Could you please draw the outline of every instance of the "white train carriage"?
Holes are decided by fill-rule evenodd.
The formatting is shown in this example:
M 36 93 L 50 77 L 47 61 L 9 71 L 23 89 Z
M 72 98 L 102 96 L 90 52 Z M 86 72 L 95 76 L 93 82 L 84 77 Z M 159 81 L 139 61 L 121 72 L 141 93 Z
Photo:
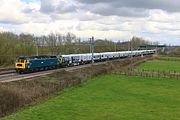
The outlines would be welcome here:
M 61 55 L 59 56 L 58 57 L 58 61 L 59 59 L 60 66 L 64 67 L 65 66 L 70 66 L 72 63 L 72 59 L 70 55 Z
M 132 56 L 135 57 L 136 56 L 140 56 L 141 55 L 141 51 L 132 51 Z
M 101 61 L 101 53 L 94 53 L 93 58 L 94 62 L 98 62 Z
M 107 57 L 108 55 L 108 60 L 110 60 L 114 58 L 114 56 L 112 52 L 106 52 Z
M 119 57 L 119 56 L 118 52 L 112 52 L 113 56 L 113 59 L 118 59 Z
M 72 65 L 79 65 L 81 62 L 81 55 L 79 54 L 72 54 L 70 55 L 72 60 Z
M 95 53 L 94 52 L 93 58 L 94 62 L 97 62 L 109 60 L 121 58 L 125 58 L 133 56 L 133 57 L 145 55 L 152 54 L 156 53 L 156 50 L 140 50 L 138 51 L 127 51 L 111 52 Z M 86 53 L 88 54 L 76 54 L 64 55 L 58 56 L 61 66 L 72 66 L 76 65 L 83 64 L 91 63 L 92 61 L 92 54 L 90 53 Z
M 101 53 L 101 61 L 105 61 L 108 60 L 108 55 L 105 51 L 104 53 Z
M 86 54 L 80 54 L 81 58 L 81 63 L 84 64 L 90 63 L 92 60 L 92 54 L 88 53 Z

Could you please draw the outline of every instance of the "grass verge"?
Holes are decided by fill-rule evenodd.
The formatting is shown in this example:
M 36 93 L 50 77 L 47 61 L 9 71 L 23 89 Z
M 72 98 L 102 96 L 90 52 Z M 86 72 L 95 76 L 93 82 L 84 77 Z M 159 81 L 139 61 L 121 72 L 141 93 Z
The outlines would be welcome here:
M 133 77 L 114 75 L 103 75 L 105 76 L 100 76 L 93 79 L 84 83 L 76 88 L 67 89 L 63 92 L 60 92 L 58 96 L 36 106 L 31 107 L 23 110 L 15 114 L 8 117 L 1 119 L 4 120 L 65 120 L 125 120 L 179 120 L 180 116 L 179 112 L 180 110 L 180 93 L 179 95 L 180 87 L 180 81 L 169 79 L 144 78 L 142 77 Z

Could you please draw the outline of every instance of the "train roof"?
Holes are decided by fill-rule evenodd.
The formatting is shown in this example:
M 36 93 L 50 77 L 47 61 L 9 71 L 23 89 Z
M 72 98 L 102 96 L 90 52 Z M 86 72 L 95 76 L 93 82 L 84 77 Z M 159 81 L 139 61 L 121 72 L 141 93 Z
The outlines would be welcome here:
M 44 55 L 42 56 L 32 56 L 24 57 L 22 56 L 17 59 L 39 59 L 52 58 L 58 58 L 56 56 L 52 56 Z
M 111 54 L 120 54 L 118 53 L 123 54 L 124 53 L 125 54 L 132 53 L 130 52 L 134 53 L 138 52 L 137 53 L 141 52 L 154 51 L 156 50 L 136 50 L 134 51 L 124 51 L 110 52 L 106 52 L 98 53 L 94 53 L 94 55 L 98 55 Z M 90 56 L 93 54 L 91 53 L 84 53 L 80 54 L 73 54 L 65 55 L 61 55 L 59 56 L 66 57 L 79 56 Z

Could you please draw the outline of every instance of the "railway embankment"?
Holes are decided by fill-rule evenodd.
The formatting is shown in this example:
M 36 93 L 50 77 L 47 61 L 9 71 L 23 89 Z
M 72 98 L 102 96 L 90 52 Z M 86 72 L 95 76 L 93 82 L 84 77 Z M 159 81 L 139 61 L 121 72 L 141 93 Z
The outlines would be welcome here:
M 113 70 L 120 69 L 122 70 L 129 66 L 129 63 L 133 65 L 142 62 L 146 61 L 154 58 L 151 56 L 147 56 L 142 58 L 142 57 L 133 58 L 133 59 L 129 58 L 105 62 L 102 64 L 95 64 L 87 67 L 83 67 L 78 69 L 73 69 L 68 71 L 64 70 L 55 72 L 51 74 L 41 77 L 36 78 L 17 81 L 6 83 L 0 83 L 0 117 L 2 117 L 17 111 L 18 110 L 23 107 L 32 105 L 37 103 L 38 102 L 43 101 L 48 98 L 54 95 L 58 92 L 61 91 L 66 88 L 71 87 L 77 86 L 81 85 L 81 83 L 91 79 L 92 78 L 99 75 L 106 74 L 113 71 Z

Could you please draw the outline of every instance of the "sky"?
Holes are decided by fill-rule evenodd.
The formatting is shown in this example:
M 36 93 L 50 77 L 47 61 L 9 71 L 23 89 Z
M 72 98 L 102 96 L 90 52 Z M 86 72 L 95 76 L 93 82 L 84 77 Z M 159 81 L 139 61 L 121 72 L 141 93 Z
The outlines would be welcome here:
M 82 38 L 87 38 L 93 36 L 97 39 L 109 39 L 115 41 L 126 41 L 130 39 L 134 36 L 141 37 L 152 42 L 159 42 L 160 44 L 175 45 L 180 45 L 180 0 L 0 0 L 0 31 L 8 31 L 13 32 L 18 34 L 23 33 L 38 35 L 47 35 L 51 33 L 57 33 L 66 34 L 67 32 L 71 32 Z

